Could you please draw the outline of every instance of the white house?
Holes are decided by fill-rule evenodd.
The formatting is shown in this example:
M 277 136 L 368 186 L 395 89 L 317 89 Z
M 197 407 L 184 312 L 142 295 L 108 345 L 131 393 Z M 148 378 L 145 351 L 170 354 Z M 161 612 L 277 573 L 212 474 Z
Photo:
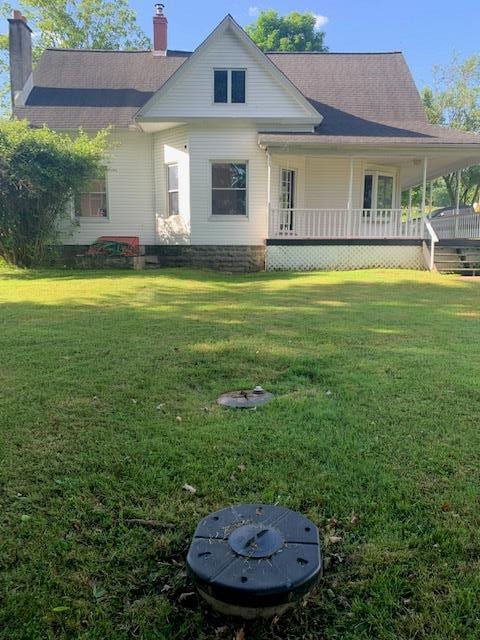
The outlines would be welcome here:
M 101 237 L 138 237 L 147 254 L 158 256 L 159 264 L 200 264 L 241 270 L 290 269 L 432 266 L 432 250 L 436 236 L 430 222 L 407 215 L 401 209 L 401 192 L 423 183 L 425 207 L 428 180 L 480 162 L 480 137 L 428 124 L 417 90 L 401 53 L 262 53 L 232 17 L 228 15 L 193 53 L 167 50 L 167 22 L 162 5 L 156 5 L 153 51 L 46 50 L 32 74 L 30 29 L 19 11 L 9 20 L 13 109 L 15 117 L 28 119 L 33 126 L 46 125 L 60 131 L 97 130 L 111 124 L 116 146 L 105 173 L 75 203 L 76 230 L 64 241 L 78 251 Z M 480 237 L 480 227 L 469 235 Z

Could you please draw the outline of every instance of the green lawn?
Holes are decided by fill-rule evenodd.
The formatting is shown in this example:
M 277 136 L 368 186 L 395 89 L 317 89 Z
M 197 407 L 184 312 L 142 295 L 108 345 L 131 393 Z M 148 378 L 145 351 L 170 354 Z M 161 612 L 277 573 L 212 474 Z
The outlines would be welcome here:
M 307 604 L 274 624 L 246 625 L 245 640 L 347 640 L 476 639 L 480 638 L 480 281 L 405 271 L 229 276 L 184 270 L 137 273 L 1 271 L 0 278 L 0 638 L 7 640 L 232 639 L 242 625 L 213 615 L 197 599 L 185 573 L 184 558 L 197 521 L 211 511 L 245 501 L 276 503 L 304 512 L 321 527 L 327 564 L 326 578 Z M 220 392 L 261 384 L 276 394 L 277 401 L 256 411 L 230 412 L 214 405 Z M 153 529 L 127 524 L 131 518 L 155 519 L 166 525 Z M 186 482 L 199 490 L 193 495 L 181 489 Z

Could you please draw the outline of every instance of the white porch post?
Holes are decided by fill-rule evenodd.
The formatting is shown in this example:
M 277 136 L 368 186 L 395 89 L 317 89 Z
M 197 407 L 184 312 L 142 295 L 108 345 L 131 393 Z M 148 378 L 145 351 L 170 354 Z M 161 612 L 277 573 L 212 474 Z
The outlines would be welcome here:
M 426 208 L 427 186 L 427 182 L 428 162 L 428 158 L 426 157 L 424 158 L 423 169 L 423 177 L 422 200 L 422 217 L 424 217 L 426 212 Z
M 462 173 L 461 175 L 461 170 L 457 170 L 457 183 L 456 204 L 456 215 L 459 215 L 460 207 L 461 186 L 461 179 Z
M 272 188 L 271 183 L 272 169 L 272 165 L 271 156 L 268 148 L 266 152 L 267 158 L 267 218 L 268 216 L 267 225 L 267 231 L 268 237 L 272 237 L 273 227 L 273 223 L 272 216 L 273 214 L 271 204 L 271 198 Z
M 425 228 L 426 202 L 427 192 L 427 184 L 428 162 L 428 158 L 425 156 L 423 166 L 423 181 L 422 196 L 422 200 L 421 221 L 419 226 L 417 222 L 416 227 L 417 231 L 421 231 L 422 236 L 423 236 Z
M 348 205 L 348 209 L 350 213 L 353 208 L 353 194 L 354 172 L 354 159 L 352 156 L 350 159 L 350 167 L 349 184 Z
M 348 198 L 348 206 L 347 204 L 348 212 L 348 233 L 351 238 L 352 235 L 353 221 L 352 217 L 353 207 L 353 198 L 354 176 L 354 166 L 355 158 L 351 156 L 350 161 L 349 189 Z
M 455 223 L 455 237 L 457 237 L 458 231 L 458 218 L 460 211 L 460 206 L 461 184 L 461 170 L 457 170 L 457 185 L 456 200 Z
M 413 191 L 411 187 L 410 187 L 408 192 L 409 196 L 408 207 L 407 231 L 407 236 L 408 234 L 409 236 L 412 223 L 412 211 L 413 195 Z
M 433 182 L 431 179 L 430 184 L 429 203 L 429 215 L 431 215 L 433 208 Z

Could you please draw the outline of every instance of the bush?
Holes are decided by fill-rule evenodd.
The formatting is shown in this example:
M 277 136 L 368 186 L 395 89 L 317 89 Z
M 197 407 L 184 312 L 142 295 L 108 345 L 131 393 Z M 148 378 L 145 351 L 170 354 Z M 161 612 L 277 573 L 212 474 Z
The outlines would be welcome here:
M 81 191 L 102 169 L 106 159 L 108 131 L 104 130 L 93 137 L 81 132 L 75 137 L 54 132 L 47 128 L 31 129 L 26 121 L 2 121 L 0 125 L 0 254 L 8 263 L 27 267 L 40 263 L 45 257 L 50 247 L 58 243 L 61 218 L 68 218 L 69 205 L 76 192 Z

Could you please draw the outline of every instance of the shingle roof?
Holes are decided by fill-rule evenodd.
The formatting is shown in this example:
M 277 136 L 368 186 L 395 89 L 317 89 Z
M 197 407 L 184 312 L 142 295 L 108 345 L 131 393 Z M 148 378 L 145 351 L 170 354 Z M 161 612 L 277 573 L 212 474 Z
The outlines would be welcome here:
M 14 114 L 19 118 L 26 118 L 35 126 L 46 124 L 55 129 L 68 129 L 82 127 L 88 129 L 97 129 L 112 124 L 118 127 L 128 127 L 137 112 L 183 63 L 191 54 L 187 52 L 169 51 L 167 56 L 153 56 L 151 51 L 118 51 L 47 49 L 43 54 L 34 72 L 34 86 L 24 107 L 15 107 Z
M 269 134 L 260 136 L 264 142 L 273 143 L 282 140 L 286 142 L 338 144 L 450 144 L 479 143 L 480 137 L 427 124 L 421 100 L 403 55 L 396 52 L 351 54 L 323 53 L 268 53 L 269 58 L 300 90 L 324 118 L 315 134 Z M 16 107 L 15 116 L 26 118 L 34 125 L 46 124 L 57 129 L 87 128 L 96 129 L 112 124 L 118 127 L 128 127 L 137 112 L 192 54 L 188 52 L 169 51 L 167 56 L 153 56 L 150 51 L 112 51 L 47 49 L 43 54 L 34 72 L 34 86 L 24 107 Z
M 391 121 L 413 121 L 426 122 L 426 118 L 419 95 L 402 53 L 358 53 L 352 54 L 322 53 L 270 54 L 270 58 L 297 86 L 325 118 L 325 127 L 330 132 L 336 132 L 336 120 L 339 114 L 352 114 L 368 120 Z

